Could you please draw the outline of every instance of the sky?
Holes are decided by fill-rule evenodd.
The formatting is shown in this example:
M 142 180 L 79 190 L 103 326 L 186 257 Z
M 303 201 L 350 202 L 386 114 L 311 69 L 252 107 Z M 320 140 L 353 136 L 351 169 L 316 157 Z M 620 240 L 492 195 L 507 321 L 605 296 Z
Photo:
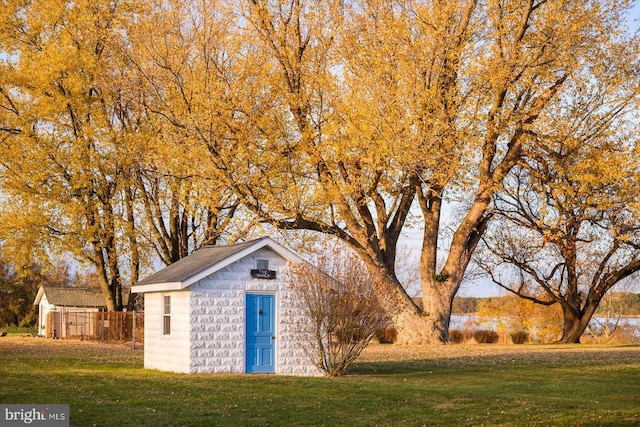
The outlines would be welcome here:
M 638 28 L 640 24 L 638 21 L 640 20 L 640 1 L 635 4 L 635 5 L 630 15 L 628 20 L 630 28 L 633 29 L 638 29 Z

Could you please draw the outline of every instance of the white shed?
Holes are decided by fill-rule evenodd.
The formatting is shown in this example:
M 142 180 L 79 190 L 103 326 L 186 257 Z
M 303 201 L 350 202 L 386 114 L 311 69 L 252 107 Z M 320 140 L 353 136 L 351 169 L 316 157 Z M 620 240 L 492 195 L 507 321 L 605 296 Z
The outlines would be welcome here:
M 303 349 L 293 326 L 303 318 L 291 302 L 294 295 L 287 280 L 287 268 L 292 263 L 305 262 L 298 255 L 269 238 L 265 238 L 227 246 L 207 246 L 141 281 L 132 288 L 132 292 L 145 294 L 145 323 L 144 366 L 151 369 L 187 373 L 223 372 L 228 373 L 271 373 L 291 375 L 320 375 L 319 371 Z
M 94 328 L 95 318 L 86 313 L 106 312 L 106 305 L 104 296 L 100 288 L 87 288 L 40 286 L 33 304 L 39 307 L 38 326 L 38 335 L 49 337 L 56 337 L 63 338 L 75 336 L 91 335 Z

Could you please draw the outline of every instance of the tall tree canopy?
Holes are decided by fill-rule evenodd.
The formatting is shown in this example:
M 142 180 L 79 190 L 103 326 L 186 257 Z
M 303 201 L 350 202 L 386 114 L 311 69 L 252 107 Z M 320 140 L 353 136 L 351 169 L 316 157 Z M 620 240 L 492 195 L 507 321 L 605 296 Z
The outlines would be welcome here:
M 5 1 L 0 19 L 0 183 L 4 197 L 1 212 L 4 253 L 46 260 L 51 253 L 71 253 L 80 263 L 87 263 L 95 269 L 110 311 L 122 309 L 122 286 L 137 281 L 141 268 L 149 267 L 158 257 L 167 264 L 176 261 L 201 244 L 216 242 L 238 204 L 209 179 L 195 179 L 184 167 L 191 159 L 184 150 L 165 141 L 162 126 L 150 112 L 158 109 L 149 105 L 138 76 L 123 51 L 130 43 L 130 26 L 152 9 L 145 2 L 111 1 L 73 1 L 35 2 Z
M 135 113 L 127 105 L 131 95 L 120 83 L 124 71 L 111 48 L 129 12 L 121 2 L 76 2 L 44 2 L 40 3 L 4 2 L 2 15 L 0 49 L 8 55 L 2 62 L 1 79 L 3 137 L 0 152 L 2 163 L 2 187 L 11 203 L 3 204 L 3 228 L 13 230 L 6 235 L 5 246 L 28 250 L 36 247 L 64 249 L 89 262 L 95 267 L 110 310 L 122 309 L 121 280 L 122 260 L 117 256 L 123 216 L 121 197 L 125 190 L 121 177 L 128 174 L 130 162 L 136 151 L 136 145 L 131 137 L 138 129 Z
M 215 171 L 227 179 L 244 203 L 267 222 L 286 229 L 306 229 L 333 234 L 355 248 L 370 269 L 405 342 L 446 340 L 451 306 L 474 251 L 491 218 L 491 199 L 537 135 L 543 135 L 550 123 L 545 113 L 566 114 L 563 95 L 574 81 L 607 81 L 612 92 L 624 89 L 636 74 L 623 74 L 637 64 L 637 42 L 621 30 L 629 1 L 572 1 L 550 0 L 474 2 L 408 1 L 326 2 L 290 0 L 271 2 L 254 1 L 218 8 L 218 17 L 229 14 L 224 26 L 216 25 L 207 41 L 212 49 L 191 55 L 212 80 L 201 93 L 181 91 L 193 70 L 191 59 L 164 68 L 175 93 L 184 94 L 170 110 L 194 112 L 188 105 L 202 98 L 215 113 L 206 118 L 208 133 L 202 132 L 202 123 L 176 123 L 176 128 L 189 132 L 208 148 Z M 408 298 L 395 274 L 396 249 L 400 232 L 406 224 L 410 207 L 417 196 L 425 221 L 421 266 L 425 313 Z M 466 209 L 447 248 L 440 247 L 442 207 L 448 201 L 458 201 Z M 619 106 L 603 105 L 596 108 L 619 114 Z M 438 249 L 448 253 L 443 264 L 437 262 Z M 205 67 L 210 58 L 219 58 L 214 67 Z M 235 46 L 223 42 L 233 38 Z
M 437 117 L 428 128 L 426 142 L 450 141 L 449 156 L 434 168 L 418 168 L 415 173 L 419 181 L 418 196 L 425 221 L 422 260 L 423 295 L 426 309 L 442 339 L 446 339 L 451 305 L 473 253 L 492 216 L 491 203 L 493 196 L 515 166 L 521 162 L 534 141 L 544 138 L 554 124 L 548 117 L 569 118 L 573 114 L 564 104 L 574 94 L 573 87 L 579 86 L 586 90 L 603 82 L 611 93 L 620 92 L 624 104 L 583 104 L 584 112 L 617 116 L 637 99 L 638 41 L 624 33 L 624 18 L 629 1 L 513 1 L 468 2 L 465 9 L 443 8 L 444 15 L 421 15 L 425 34 L 433 34 L 429 39 L 438 40 L 425 64 L 442 64 L 427 68 L 428 83 L 436 106 L 423 111 L 429 117 Z M 444 263 L 437 264 L 438 240 L 443 201 L 457 199 L 466 207 L 462 219 L 453 233 Z M 444 16 L 441 26 L 433 25 L 434 16 Z M 440 37 L 435 33 L 427 33 L 434 28 L 442 28 Z M 450 174 L 447 165 L 459 164 Z

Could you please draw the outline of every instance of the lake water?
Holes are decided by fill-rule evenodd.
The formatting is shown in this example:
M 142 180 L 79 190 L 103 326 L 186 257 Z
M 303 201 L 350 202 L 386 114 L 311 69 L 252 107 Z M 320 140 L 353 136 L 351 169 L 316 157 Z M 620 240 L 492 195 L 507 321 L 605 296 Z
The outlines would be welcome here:
M 451 315 L 450 330 L 457 329 L 461 330 L 468 329 L 486 329 L 495 330 L 498 324 L 498 320 L 472 314 L 461 314 L 456 315 Z M 609 318 L 610 329 L 616 325 L 616 322 L 618 326 L 628 325 L 636 329 L 636 336 L 640 336 L 640 317 L 623 317 L 619 318 Z M 594 316 L 590 323 L 590 327 L 597 330 L 600 329 L 606 320 L 604 317 Z

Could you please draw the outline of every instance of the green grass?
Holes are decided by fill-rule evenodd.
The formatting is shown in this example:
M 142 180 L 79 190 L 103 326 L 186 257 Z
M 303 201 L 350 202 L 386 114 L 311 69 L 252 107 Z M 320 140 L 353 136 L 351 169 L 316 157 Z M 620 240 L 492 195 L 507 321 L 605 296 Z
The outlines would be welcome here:
M 443 425 L 564 426 L 640 426 L 640 346 L 526 346 L 470 345 L 427 347 L 374 346 L 367 350 L 348 376 L 339 379 L 289 377 L 270 375 L 193 375 L 173 374 L 143 369 L 142 352 L 123 346 L 114 346 L 85 342 L 12 337 L 0 338 L 0 403 L 66 403 L 70 405 L 71 425 L 86 426 L 256 426 L 275 425 L 298 426 L 438 426 Z

